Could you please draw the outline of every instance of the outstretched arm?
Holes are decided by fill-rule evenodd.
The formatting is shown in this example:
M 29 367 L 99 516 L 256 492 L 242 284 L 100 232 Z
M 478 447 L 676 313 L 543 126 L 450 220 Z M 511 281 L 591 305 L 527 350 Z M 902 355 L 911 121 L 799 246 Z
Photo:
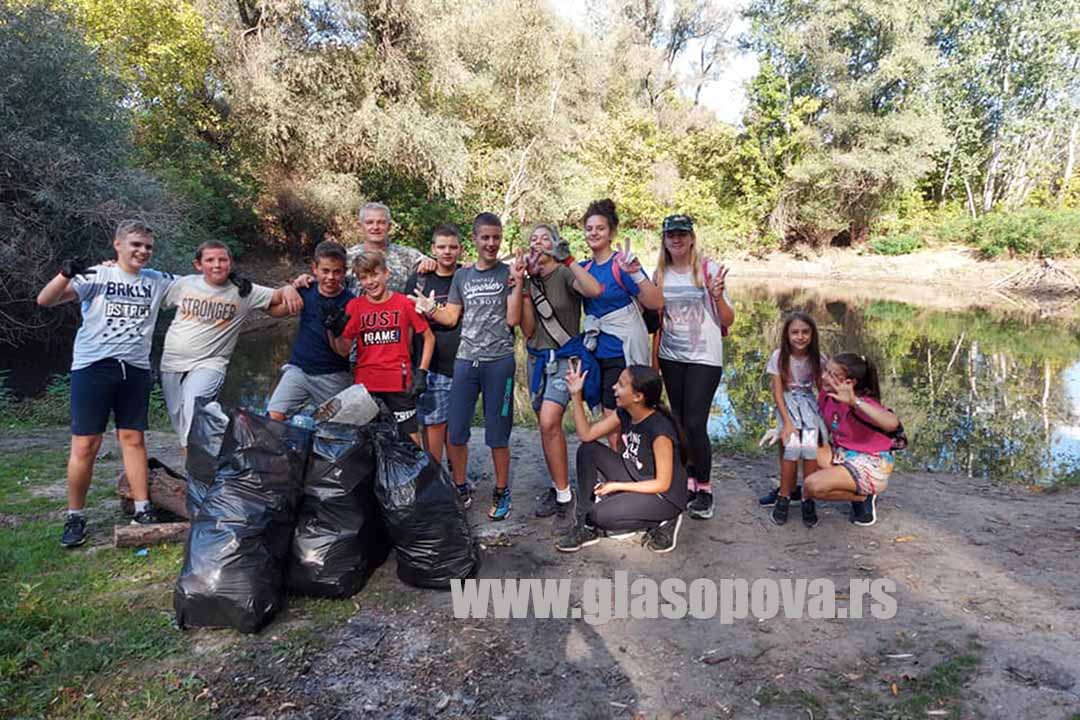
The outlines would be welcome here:
M 571 395 L 571 404 L 577 437 L 583 442 L 590 442 L 605 437 L 619 428 L 621 423 L 617 414 L 606 415 L 596 423 L 590 423 L 585 411 L 583 396 L 584 381 L 588 371 L 581 373 L 580 368 L 580 360 L 572 357 L 569 362 L 570 366 L 566 376 L 567 385 Z

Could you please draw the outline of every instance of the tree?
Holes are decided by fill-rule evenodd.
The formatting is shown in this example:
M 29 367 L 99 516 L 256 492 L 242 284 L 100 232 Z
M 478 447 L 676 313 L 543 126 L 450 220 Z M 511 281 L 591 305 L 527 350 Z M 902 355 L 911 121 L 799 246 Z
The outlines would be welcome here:
M 775 214 L 787 234 L 818 243 L 846 229 L 850 242 L 864 242 L 876 217 L 892 198 L 909 189 L 933 166 L 933 157 L 942 145 L 941 119 L 930 98 L 935 53 L 929 42 L 933 6 L 912 0 L 884 4 L 875 0 L 807 2 L 803 0 L 758 0 L 747 11 L 753 22 L 751 45 L 786 80 L 793 98 L 813 98 L 821 104 L 808 120 L 814 132 L 804 155 L 787 170 Z
M 61 313 L 40 314 L 32 300 L 42 285 L 56 273 L 62 259 L 76 257 L 96 261 L 111 253 L 111 235 L 120 218 L 135 216 L 148 220 L 159 232 L 161 254 L 168 258 L 167 241 L 185 234 L 182 206 L 175 202 L 152 176 L 131 167 L 135 152 L 131 129 L 123 104 L 124 86 L 84 41 L 68 16 L 44 5 L 29 4 L 18 7 L 0 6 L 0 55 L 4 56 L 7 79 L 0 87 L 0 342 L 16 345 L 59 324 Z

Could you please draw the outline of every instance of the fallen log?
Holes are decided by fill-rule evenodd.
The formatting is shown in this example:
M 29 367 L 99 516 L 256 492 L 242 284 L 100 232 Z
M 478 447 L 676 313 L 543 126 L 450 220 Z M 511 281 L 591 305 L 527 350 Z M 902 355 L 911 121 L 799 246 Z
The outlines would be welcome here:
M 145 525 L 131 524 L 114 526 L 113 539 L 114 548 L 129 547 L 140 547 L 169 542 L 185 542 L 190 531 L 190 522 L 178 522 L 176 523 L 164 523 Z
M 190 519 L 186 506 L 187 482 L 185 478 L 155 459 L 151 458 L 149 474 L 149 490 L 150 500 L 154 506 L 168 511 L 178 516 Z M 123 511 L 130 515 L 134 513 L 133 495 L 125 472 L 121 471 L 117 480 L 117 491 L 120 496 Z

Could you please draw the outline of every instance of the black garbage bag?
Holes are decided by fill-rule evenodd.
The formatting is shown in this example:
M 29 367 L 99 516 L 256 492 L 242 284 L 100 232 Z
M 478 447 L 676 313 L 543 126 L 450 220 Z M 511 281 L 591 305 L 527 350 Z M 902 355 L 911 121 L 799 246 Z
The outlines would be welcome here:
M 299 501 L 311 432 L 239 410 L 230 415 L 214 480 L 191 524 L 184 562 L 173 596 L 179 627 L 230 627 L 243 632 L 255 632 L 264 627 L 285 604 L 284 575 L 295 510 Z
M 410 441 L 398 439 L 393 424 L 386 424 L 381 418 L 375 441 L 377 466 L 375 491 L 386 526 L 396 550 L 398 575 L 402 581 L 418 587 L 449 589 L 452 578 L 464 579 L 478 570 L 479 562 L 462 501 L 448 473 L 427 453 Z
M 384 563 L 390 551 L 389 538 L 380 518 L 374 493 L 375 469 L 374 445 L 371 431 L 366 427 L 322 422 L 317 428 L 304 481 L 304 491 L 293 536 L 285 587 L 291 592 L 320 597 L 347 598 L 361 590 L 372 572 Z
M 222 444 L 231 418 L 217 402 L 202 398 L 197 398 L 188 437 L 186 468 L 188 482 L 186 504 L 189 517 L 194 519 L 216 475 Z

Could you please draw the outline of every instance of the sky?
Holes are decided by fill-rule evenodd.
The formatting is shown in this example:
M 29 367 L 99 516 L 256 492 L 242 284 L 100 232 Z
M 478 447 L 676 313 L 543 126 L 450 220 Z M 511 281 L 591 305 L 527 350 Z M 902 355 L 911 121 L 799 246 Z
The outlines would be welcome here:
M 736 125 L 740 124 L 746 105 L 745 83 L 751 79 L 757 70 L 757 59 L 751 54 L 734 50 L 731 58 L 718 80 L 708 83 L 703 90 L 701 97 L 702 104 L 712 109 L 720 120 Z M 557 14 L 569 20 L 583 30 L 587 30 L 584 13 L 585 9 L 583 0 L 548 0 Z M 729 7 L 737 12 L 746 4 L 746 0 L 713 0 L 723 7 Z M 741 18 L 737 18 L 732 31 L 732 35 L 737 35 L 746 29 L 746 24 Z M 684 57 L 691 55 L 687 52 Z

